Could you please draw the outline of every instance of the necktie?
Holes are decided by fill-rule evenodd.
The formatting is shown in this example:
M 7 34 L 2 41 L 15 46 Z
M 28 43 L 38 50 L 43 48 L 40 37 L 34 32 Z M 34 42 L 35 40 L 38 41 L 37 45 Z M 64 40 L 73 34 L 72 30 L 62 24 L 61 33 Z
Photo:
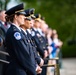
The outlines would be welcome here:
M 4 26 L 7 27 L 7 23 L 5 21 Z

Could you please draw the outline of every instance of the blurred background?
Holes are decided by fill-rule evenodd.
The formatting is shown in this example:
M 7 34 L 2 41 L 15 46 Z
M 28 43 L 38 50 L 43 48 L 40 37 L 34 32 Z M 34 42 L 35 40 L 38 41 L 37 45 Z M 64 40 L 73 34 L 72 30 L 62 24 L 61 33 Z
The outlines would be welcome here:
M 35 8 L 35 13 L 39 13 L 46 18 L 45 19 L 46 23 L 50 26 L 49 27 L 57 30 L 59 38 L 60 39 L 63 41 L 63 45 L 61 49 L 62 53 L 62 57 L 64 58 L 69 57 L 76 57 L 76 0 L 0 0 L 0 9 L 4 9 L 6 10 L 20 3 L 24 2 L 25 6 L 25 9 L 31 8 Z

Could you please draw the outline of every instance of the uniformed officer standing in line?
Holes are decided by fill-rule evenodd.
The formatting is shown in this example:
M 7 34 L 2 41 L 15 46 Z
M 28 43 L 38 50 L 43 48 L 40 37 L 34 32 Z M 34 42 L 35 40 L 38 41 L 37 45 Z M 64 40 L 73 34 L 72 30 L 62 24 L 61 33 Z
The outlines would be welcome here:
M 29 38 L 31 44 L 35 53 L 35 58 L 39 66 L 42 66 L 44 62 L 42 58 L 38 55 L 37 50 L 36 44 L 35 43 L 33 39 L 32 40 L 31 32 L 31 28 L 32 28 L 34 23 L 33 22 L 34 17 L 35 19 L 34 13 L 35 9 L 34 8 L 30 8 L 32 9 L 28 9 L 24 11 L 27 13 L 27 17 L 25 21 L 25 25 L 27 26 L 27 31 L 26 29 L 27 35 Z M 28 26 L 28 24 L 29 24 L 29 25 Z
M 31 15 L 30 15 L 32 19 L 31 21 L 32 21 L 31 27 L 33 27 L 34 21 L 37 20 L 40 24 L 40 19 L 36 19 L 33 17 L 36 17 L 32 14 L 34 14 L 33 9 L 31 9 L 30 12 Z M 25 30 L 29 32 L 29 34 L 32 34 L 33 35 L 29 29 Z M 35 38 L 38 40 L 40 38 Z M 38 46 L 40 44 L 41 45 L 39 41 Z M 35 41 L 34 39 L 33 41 Z M 42 38 L 42 40 L 43 40 L 43 39 Z M 42 45 L 42 47 L 43 47 L 43 46 Z M 44 45 L 44 47 L 45 47 L 45 46 Z M 37 49 L 37 48 L 36 47 L 36 49 Z M 41 51 L 40 50 L 40 52 L 41 52 Z M 44 72 L 44 74 L 45 74 L 45 73 Z
M 25 26 L 23 25 L 24 26 L 21 25 L 22 30 L 24 34 L 26 40 L 28 44 L 28 46 L 30 50 L 30 55 L 32 60 L 37 73 L 41 73 L 42 69 L 38 66 L 36 59 L 35 61 L 36 57 L 35 58 L 36 54 L 34 53 L 36 53 L 32 45 L 30 37 L 29 38 L 27 31 L 25 30 L 29 27 L 30 23 L 30 19 L 28 18 L 26 18 L 25 21 Z
M 49 54 L 51 53 L 52 49 L 48 43 L 47 34 L 46 35 L 48 27 L 48 26 L 45 21 L 46 20 L 41 19 L 41 23 L 40 27 L 39 32 L 41 35 L 41 36 L 43 39 L 45 43 L 45 47 L 47 47 L 48 51 L 48 57 L 46 58 L 49 58 Z M 47 71 L 47 67 L 44 67 L 41 75 L 46 75 Z M 44 60 L 44 64 L 48 64 L 48 60 Z
M 23 4 L 24 3 L 20 4 L 16 6 L 15 6 L 10 9 L 6 11 L 8 21 L 12 22 L 11 23 L 11 26 L 8 30 L 6 34 L 5 43 L 6 43 L 7 51 L 9 54 L 10 55 L 9 58 L 6 59 L 10 61 L 10 62 L 7 66 L 5 70 L 5 75 L 36 75 L 36 72 L 32 61 L 30 56 L 30 52 L 28 47 L 28 43 L 27 43 L 23 34 L 21 31 L 20 27 L 19 26 L 23 24 L 24 24 L 24 22 L 25 16 L 23 15 L 27 14 L 23 11 L 21 10 L 24 8 Z
M 5 35 L 7 31 L 6 18 L 5 20 L 6 13 L 5 15 L 5 10 L 0 10 L 0 35 L 2 43 L 1 43 L 0 47 L 0 51 L 3 51 L 1 52 L 5 51 L 5 44 L 4 46 Z M 2 54 L 0 54 L 0 59 L 4 59 L 5 61 L 6 57 L 6 56 Z M 3 64 L 0 64 L 0 74 L 2 74 L 2 70 Z
M 37 49 L 39 53 L 42 58 L 46 58 L 48 55 L 48 48 L 47 43 L 45 39 L 47 38 L 43 37 L 43 34 L 40 28 L 41 22 L 40 15 L 38 14 L 34 15 L 36 16 L 35 23 L 34 22 L 34 27 L 32 29 L 32 36 L 36 44 L 38 49 Z M 41 75 L 46 75 L 46 67 L 44 67 L 43 66 Z M 47 61 L 45 59 L 44 64 L 47 64 Z
M 3 36 L 5 36 L 5 34 L 7 30 L 7 27 L 5 22 L 6 22 L 5 16 L 7 15 L 5 14 L 5 10 L 0 10 L 0 28 L 4 32 L 4 35 Z M 3 39 L 6 37 L 3 37 Z M 2 35 L 1 35 L 2 36 Z
M 37 49 L 39 53 L 42 58 L 46 58 L 48 56 L 47 53 L 47 49 L 43 40 L 38 30 L 38 29 L 40 25 L 40 20 L 41 22 L 39 15 L 38 15 L 35 20 L 34 25 L 34 27 L 32 29 L 32 37 L 34 40 L 37 46 Z
M 36 48 L 33 42 L 33 40 L 31 39 L 31 36 L 29 32 L 32 24 L 32 21 L 31 20 L 33 19 L 30 17 L 30 13 L 29 12 L 30 12 L 30 9 L 25 10 L 26 13 L 28 14 L 24 16 L 27 16 L 27 18 L 25 19 L 25 24 L 24 25 L 21 25 L 21 27 L 23 31 L 26 39 L 27 39 L 28 45 L 30 47 L 30 49 L 32 52 L 31 52 L 31 59 L 32 59 L 32 61 L 34 62 L 34 64 L 37 64 L 35 66 L 36 67 L 36 71 L 38 75 L 39 73 L 41 73 L 42 69 L 39 67 L 38 67 L 43 65 L 43 62 L 39 55 L 39 57 L 36 50 Z M 32 58 L 34 54 L 35 59 Z M 33 54 L 32 53 L 33 52 Z M 37 62 L 35 63 L 35 62 Z M 28 16 L 29 16 L 29 17 Z M 26 30 L 27 29 L 27 30 Z M 26 37 L 27 36 L 27 37 Z

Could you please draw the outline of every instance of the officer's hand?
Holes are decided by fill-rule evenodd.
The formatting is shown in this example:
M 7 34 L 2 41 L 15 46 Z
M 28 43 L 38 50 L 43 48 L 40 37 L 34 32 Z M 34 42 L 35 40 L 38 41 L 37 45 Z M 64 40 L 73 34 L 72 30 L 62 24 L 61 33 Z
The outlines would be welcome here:
M 39 65 L 42 66 L 43 66 L 44 62 L 44 61 L 41 57 L 41 61 Z
M 36 72 L 38 74 L 40 74 L 42 72 L 42 68 L 39 68 L 41 67 L 37 65 Z
M 45 59 L 48 55 L 48 53 L 46 49 L 44 52 L 44 57 Z
M 50 46 L 48 46 L 48 53 L 49 55 L 52 51 L 54 49 Z

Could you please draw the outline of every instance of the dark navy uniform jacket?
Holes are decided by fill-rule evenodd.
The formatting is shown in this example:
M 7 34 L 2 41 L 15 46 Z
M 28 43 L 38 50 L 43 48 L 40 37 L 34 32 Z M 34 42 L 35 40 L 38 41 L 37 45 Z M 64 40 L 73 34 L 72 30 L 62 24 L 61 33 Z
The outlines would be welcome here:
M 4 40 L 5 36 L 5 35 L 7 31 L 7 27 L 4 26 L 0 20 L 0 30 L 4 31 L 2 32 L 4 33 L 0 32 L 0 37 L 1 35 Z M 3 38 L 3 36 L 4 36 L 4 37 Z
M 38 51 L 42 58 L 44 57 L 44 50 L 47 50 L 46 43 L 43 39 L 39 32 L 37 31 L 35 31 L 32 27 L 32 37 L 36 44 L 37 48 Z
M 35 68 L 31 59 L 30 53 L 27 41 L 26 42 L 25 38 L 21 32 L 16 26 L 12 25 L 10 25 L 12 26 L 8 29 L 5 40 L 7 49 L 7 53 L 8 52 L 10 56 L 11 57 L 6 59 L 10 61 L 10 62 L 7 67 L 5 71 L 5 75 L 36 75 L 36 73 Z
M 2 38 L 3 42 L 1 46 L 0 47 L 0 51 L 5 51 L 5 46 L 4 42 L 5 38 L 5 35 L 7 31 L 7 29 L 0 20 L 0 37 Z M 0 54 L 0 59 L 6 60 L 6 56 L 4 54 Z M 4 63 L 0 64 L 0 75 L 2 75 L 2 72 L 4 64 L 2 64 Z
M 30 41 L 32 40 L 28 39 L 31 37 L 28 37 L 26 31 L 22 29 L 21 30 L 24 36 L 26 41 L 27 41 L 29 53 L 32 61 L 35 68 L 35 70 L 37 66 L 37 62 L 35 60 L 35 53 L 32 46 Z
M 40 64 L 41 60 L 40 58 L 41 58 L 38 54 L 36 47 L 36 45 L 33 39 L 32 38 L 32 37 L 28 30 L 26 30 L 29 41 L 32 47 L 33 53 L 34 51 L 34 56 L 37 63 L 38 64 Z

